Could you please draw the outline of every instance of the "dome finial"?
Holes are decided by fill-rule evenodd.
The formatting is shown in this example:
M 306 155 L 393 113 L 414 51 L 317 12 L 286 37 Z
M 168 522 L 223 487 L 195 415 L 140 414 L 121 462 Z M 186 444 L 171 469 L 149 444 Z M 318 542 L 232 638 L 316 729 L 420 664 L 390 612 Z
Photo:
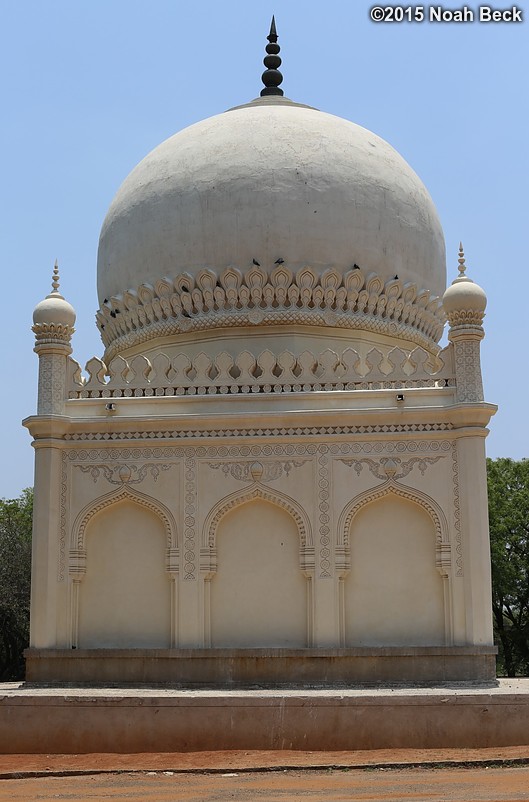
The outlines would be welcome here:
M 466 270 L 465 257 L 462 242 L 459 242 L 459 253 L 458 262 L 459 278 L 467 277 L 465 272 Z
M 52 293 L 59 293 L 60 280 L 58 264 L 57 258 L 55 261 L 52 278 Z
M 68 336 L 68 342 L 71 335 L 75 321 L 75 311 L 69 302 L 67 302 L 59 290 L 60 280 L 58 262 L 59 261 L 55 260 L 52 276 L 52 291 L 35 307 L 33 315 L 34 326 L 33 330 L 37 335 L 37 340 L 42 337 L 48 337 L 49 333 L 48 327 L 51 325 L 56 326 L 65 326 L 71 329 L 70 333 Z
M 266 55 L 263 62 L 267 69 L 262 75 L 262 80 L 265 87 L 261 92 L 261 96 L 268 96 L 272 95 L 279 96 L 283 96 L 283 90 L 278 87 L 283 82 L 283 77 L 279 69 L 282 60 L 279 56 L 280 48 L 276 41 L 278 39 L 275 22 L 275 18 L 273 15 L 269 34 L 267 38 L 269 43 L 266 47 Z

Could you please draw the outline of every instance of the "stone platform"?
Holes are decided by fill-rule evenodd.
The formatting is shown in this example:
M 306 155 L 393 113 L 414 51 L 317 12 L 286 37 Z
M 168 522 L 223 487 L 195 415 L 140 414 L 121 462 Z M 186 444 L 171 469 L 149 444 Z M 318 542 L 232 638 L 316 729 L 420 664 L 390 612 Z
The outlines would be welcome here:
M 443 748 L 464 749 L 529 745 L 529 679 L 523 680 L 501 680 L 492 687 L 467 684 L 447 684 L 433 688 L 406 688 L 400 687 L 331 689 L 189 690 L 169 688 L 117 688 L 37 687 L 26 684 L 4 684 L 0 686 L 0 751 L 7 754 L 26 753 L 70 754 L 96 752 L 179 752 L 217 750 L 364 750 L 404 748 L 437 749 Z

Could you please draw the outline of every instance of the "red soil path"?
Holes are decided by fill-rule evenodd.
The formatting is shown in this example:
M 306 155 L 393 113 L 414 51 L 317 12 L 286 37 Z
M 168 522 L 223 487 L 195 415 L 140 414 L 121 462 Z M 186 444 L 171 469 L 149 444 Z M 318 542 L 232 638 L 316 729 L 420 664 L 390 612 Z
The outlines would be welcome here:
M 516 802 L 529 799 L 529 766 L 506 768 L 475 766 L 467 769 L 451 768 L 364 769 L 296 770 L 240 773 L 234 772 L 199 774 L 160 772 L 119 773 L 1 780 L 0 785 L 0 801 L 23 802 L 54 800 L 103 800 L 108 798 L 140 802 L 218 802 L 224 800 L 239 802 L 296 802 L 303 799 L 336 802 L 374 800 L 381 802 Z

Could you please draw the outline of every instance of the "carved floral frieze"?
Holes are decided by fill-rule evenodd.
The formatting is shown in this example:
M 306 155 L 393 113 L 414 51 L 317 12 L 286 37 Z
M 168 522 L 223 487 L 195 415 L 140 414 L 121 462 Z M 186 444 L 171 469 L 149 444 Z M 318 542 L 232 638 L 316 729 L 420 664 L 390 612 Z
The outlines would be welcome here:
M 169 470 L 173 466 L 170 464 L 147 463 L 142 465 L 126 464 L 115 465 L 101 464 L 75 465 L 82 473 L 89 474 L 95 483 L 102 477 L 111 484 L 117 485 L 124 484 L 132 485 L 141 483 L 148 475 L 156 482 L 161 472 Z
M 339 461 L 350 467 L 354 468 L 359 477 L 365 465 L 375 477 L 382 480 L 403 478 L 409 474 L 416 466 L 423 476 L 429 466 L 438 462 L 443 457 L 437 456 L 435 457 L 413 457 L 405 461 L 398 457 L 384 457 L 377 461 L 369 458 L 352 459 L 342 458 Z
M 271 482 L 280 478 L 284 475 L 288 476 L 293 468 L 302 467 L 308 460 L 282 460 L 284 461 L 262 462 L 258 461 L 246 462 L 224 462 L 208 463 L 209 467 L 215 470 L 221 470 L 225 476 L 230 476 L 238 481 L 249 482 Z

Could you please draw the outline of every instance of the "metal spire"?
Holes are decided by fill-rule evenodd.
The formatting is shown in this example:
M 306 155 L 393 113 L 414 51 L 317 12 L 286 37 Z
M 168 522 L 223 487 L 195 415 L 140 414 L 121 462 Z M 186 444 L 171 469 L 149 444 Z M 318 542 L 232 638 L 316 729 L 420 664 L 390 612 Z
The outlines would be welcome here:
M 275 23 L 275 18 L 273 15 L 268 37 L 267 37 L 269 44 L 267 44 L 265 49 L 267 54 L 264 59 L 263 63 L 267 69 L 262 75 L 262 80 L 265 87 L 261 92 L 261 96 L 283 96 L 283 90 L 278 87 L 283 82 L 283 77 L 279 69 L 282 60 L 279 56 L 280 48 L 277 42 L 278 38 Z

